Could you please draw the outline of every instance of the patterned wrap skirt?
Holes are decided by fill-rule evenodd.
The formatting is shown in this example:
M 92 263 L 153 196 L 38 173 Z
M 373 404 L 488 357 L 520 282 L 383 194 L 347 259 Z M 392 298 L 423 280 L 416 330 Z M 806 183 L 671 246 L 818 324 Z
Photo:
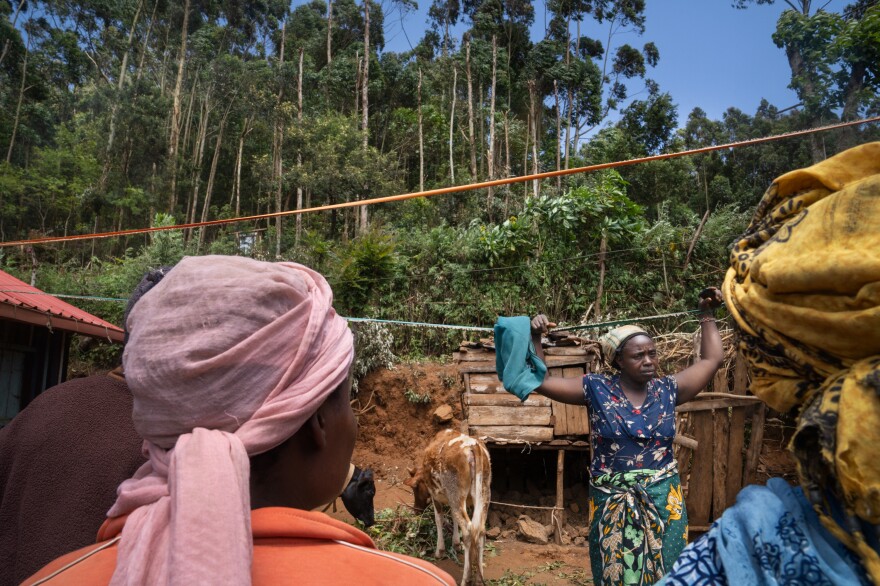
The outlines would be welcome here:
M 671 567 L 687 543 L 688 523 L 677 466 L 673 464 L 659 470 L 641 469 L 592 477 L 590 485 L 590 555 L 593 578 L 596 584 L 607 586 L 653 584 L 660 580 L 667 568 Z

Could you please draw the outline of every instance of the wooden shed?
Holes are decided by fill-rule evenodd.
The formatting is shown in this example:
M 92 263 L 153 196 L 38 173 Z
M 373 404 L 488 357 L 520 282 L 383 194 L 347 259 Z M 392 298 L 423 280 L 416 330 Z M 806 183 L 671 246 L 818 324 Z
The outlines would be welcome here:
M 555 541 L 561 544 L 565 513 L 563 498 L 566 450 L 589 450 L 589 421 L 586 408 L 560 403 L 533 392 L 524 402 L 505 390 L 496 373 L 495 350 L 491 341 L 483 340 L 477 343 L 463 342 L 454 357 L 464 384 L 461 400 L 466 429 L 462 431 L 483 440 L 491 450 L 528 444 L 531 450 L 557 450 L 555 506 L 550 508 Z M 543 348 L 549 375 L 564 377 L 583 377 L 585 373 L 598 372 L 600 365 L 600 351 L 597 343 L 554 332 L 550 345 Z M 527 509 L 540 509 L 549 507 L 533 507 L 512 504 Z
M 535 443 L 557 441 L 556 445 L 582 443 L 589 432 L 589 422 L 586 410 L 581 407 L 558 403 L 536 393 L 531 394 L 524 403 L 505 390 L 496 373 L 495 352 L 490 341 L 463 343 L 454 357 L 463 380 L 462 410 L 466 418 L 469 434 L 493 443 Z M 597 343 L 571 343 L 543 348 L 549 376 L 582 377 L 585 373 L 598 372 L 600 357 Z
M 122 329 L 23 282 L 0 270 L 0 428 L 6 424 L 35 397 L 44 390 L 66 380 L 70 341 L 73 333 L 104 339 L 110 342 L 122 343 L 124 333 Z

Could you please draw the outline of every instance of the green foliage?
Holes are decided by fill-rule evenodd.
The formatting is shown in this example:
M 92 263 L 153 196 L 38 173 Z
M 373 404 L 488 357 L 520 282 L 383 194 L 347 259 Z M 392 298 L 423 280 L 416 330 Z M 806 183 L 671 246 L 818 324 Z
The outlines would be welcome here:
M 340 310 L 351 315 L 362 315 L 366 312 L 375 293 L 387 287 L 389 279 L 393 276 L 396 264 L 394 240 L 388 235 L 379 231 L 372 231 L 355 239 L 335 254 L 335 263 L 329 268 L 329 278 L 336 294 L 335 301 Z
M 353 395 L 357 394 L 360 380 L 370 372 L 378 368 L 392 369 L 397 357 L 393 354 L 394 338 L 386 326 L 380 323 L 370 322 L 352 322 L 351 327 L 355 335 L 355 362 L 352 369 L 352 391 Z
M 793 0 L 778 22 L 774 40 L 790 59 L 791 85 L 804 103 L 798 110 L 763 102 L 751 113 L 731 108 L 715 121 L 697 107 L 680 127 L 676 99 L 649 79 L 660 49 L 646 38 L 645 1 L 548 2 L 546 34 L 531 38 L 534 8 L 529 2 L 433 2 L 429 14 L 432 28 L 411 52 L 382 51 L 387 5 L 370 2 L 370 53 L 365 57 L 363 1 L 334 0 L 328 48 L 327 2 L 316 0 L 292 8 L 279 0 L 191 5 L 184 41 L 182 4 L 125 2 L 22 4 L 0 1 L 0 146 L 0 240 L 175 225 L 193 218 L 228 219 L 308 207 L 357 203 L 363 199 L 556 169 L 623 160 L 783 133 L 838 119 L 854 119 L 879 108 L 880 9 L 874 1 L 849 2 L 844 8 Z M 222 227 L 2 250 L 3 266 L 50 292 L 125 298 L 148 268 L 176 263 L 185 254 L 246 254 L 263 260 L 290 259 L 312 266 L 330 279 L 339 311 L 350 316 L 489 327 L 498 315 L 544 313 L 569 322 L 692 308 L 696 291 L 723 278 L 730 243 L 747 223 L 750 211 L 775 177 L 858 143 L 880 139 L 875 125 L 825 133 L 807 140 L 783 141 L 623 167 L 617 172 L 600 172 L 495 189 L 491 205 L 484 189 L 369 206 L 365 221 L 356 206 L 302 215 L 299 232 L 295 219 L 253 219 Z M 388 326 L 366 337 L 382 339 L 376 365 L 401 356 L 446 354 L 461 340 L 462 331 Z M 76 301 L 84 308 L 118 324 L 122 313 L 120 302 Z M 686 269 L 681 268 L 701 216 L 711 211 Z M 607 249 L 602 299 L 597 301 L 600 245 L 604 238 Z M 242 249 L 237 233 L 256 235 L 251 249 Z M 369 63 L 368 100 L 363 94 L 364 63 Z M 489 135 L 495 148 L 493 173 L 489 173 Z M 735 0 L 737 8 L 774 0 Z M 179 85 L 176 55 L 185 57 Z M 410 1 L 395 4 L 393 10 L 410 11 Z
M 433 512 L 430 507 L 418 515 L 409 508 L 398 507 L 397 509 L 383 509 L 375 512 L 375 524 L 367 530 L 379 549 L 396 553 L 404 554 L 424 559 L 431 560 L 436 544 L 436 531 Z M 446 534 L 451 536 L 451 532 Z
M 404 395 L 408 402 L 418 405 L 427 405 L 431 403 L 432 399 L 430 393 L 419 394 L 418 392 L 411 388 L 407 388 L 404 393 Z

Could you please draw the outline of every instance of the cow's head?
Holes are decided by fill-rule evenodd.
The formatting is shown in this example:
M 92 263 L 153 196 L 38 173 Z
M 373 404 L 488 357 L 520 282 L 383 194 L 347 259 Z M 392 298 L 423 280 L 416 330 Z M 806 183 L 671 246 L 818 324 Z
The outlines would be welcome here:
M 374 501 L 375 491 L 374 472 L 369 468 L 362 470 L 356 466 L 351 480 L 342 493 L 341 498 L 345 507 L 353 517 L 363 523 L 366 528 L 374 524 Z
M 430 500 L 430 494 L 425 477 L 425 470 L 420 466 L 417 470 L 411 469 L 407 469 L 411 477 L 404 481 L 404 484 L 412 488 L 414 496 L 414 509 L 419 513 L 423 512 L 427 507 Z

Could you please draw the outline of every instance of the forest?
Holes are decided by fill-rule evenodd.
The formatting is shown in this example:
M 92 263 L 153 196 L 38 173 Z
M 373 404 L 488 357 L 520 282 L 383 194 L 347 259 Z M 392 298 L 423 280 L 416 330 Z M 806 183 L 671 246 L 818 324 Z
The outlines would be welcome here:
M 685 113 L 651 75 L 662 53 L 646 34 L 646 0 L 548 0 L 540 7 L 526 0 L 432 0 L 422 30 L 408 33 L 415 47 L 407 52 L 385 51 L 385 15 L 415 9 L 415 0 L 315 0 L 293 4 L 280 0 L 0 0 L 0 242 L 158 227 L 261 215 L 690 150 L 880 115 L 880 1 L 856 0 L 833 10 L 810 0 L 775 0 L 785 6 L 772 39 L 788 62 L 798 105 L 761 102 L 753 113 L 731 107 L 716 121 L 699 108 Z M 173 264 L 184 255 L 231 254 L 300 262 L 325 273 L 334 288 L 338 311 L 347 316 L 430 323 L 490 326 L 498 315 L 545 313 L 564 323 L 586 323 L 692 309 L 701 286 L 722 282 L 731 243 L 747 226 L 755 205 L 774 177 L 880 137 L 875 122 L 756 145 L 606 170 L 390 203 L 111 238 L 0 247 L 0 268 L 49 293 L 125 299 L 148 268 Z M 410 356 L 444 352 L 463 335 L 457 331 L 393 327 L 394 352 Z M 119 325 L 125 303 L 80 298 L 72 303 Z M 774 0 L 726 0 L 730 10 L 753 10 Z M 530 33 L 538 10 L 546 11 L 548 24 L 541 39 Z

